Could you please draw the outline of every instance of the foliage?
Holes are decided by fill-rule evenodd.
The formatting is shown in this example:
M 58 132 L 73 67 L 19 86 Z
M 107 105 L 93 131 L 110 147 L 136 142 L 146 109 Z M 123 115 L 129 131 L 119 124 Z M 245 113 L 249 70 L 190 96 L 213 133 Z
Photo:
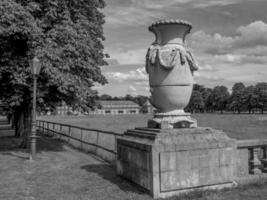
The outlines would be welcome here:
M 264 110 L 267 109 L 267 83 L 263 82 L 256 84 L 255 89 L 255 93 L 257 97 L 256 100 L 257 98 L 257 107 L 261 110 L 262 114 Z
M 251 85 L 251 86 L 246 87 L 244 91 L 243 96 L 244 101 L 243 108 L 244 110 L 248 110 L 249 112 L 250 113 L 254 113 L 254 110 L 257 106 L 257 101 L 258 97 L 255 92 L 255 86 Z
M 191 99 L 188 106 L 185 108 L 191 112 L 198 112 L 231 111 L 235 112 L 236 110 L 240 114 L 241 112 L 248 111 L 249 113 L 253 113 L 259 109 L 262 113 L 267 109 L 267 83 L 264 82 L 256 84 L 255 86 L 251 85 L 246 87 L 242 82 L 233 84 L 231 96 L 229 93 L 228 90 L 225 86 L 217 86 L 212 89 L 196 84 L 194 86 Z M 200 93 L 204 102 L 204 108 L 200 97 L 199 93 Z M 204 109 L 198 109 L 202 107 Z M 196 95 L 196 91 L 198 92 Z
M 104 16 L 100 11 L 105 5 L 104 0 L 94 0 L 90 1 L 84 0 L 8 0 L 1 0 L 0 5 L 0 78 L 0 84 L 1 92 L 0 97 L 3 101 L 8 103 L 10 110 L 19 112 L 30 113 L 30 106 L 32 82 L 29 63 L 35 55 L 41 60 L 42 70 L 38 80 L 38 104 L 45 107 L 63 100 L 70 105 L 74 105 L 85 108 L 92 106 L 92 99 L 97 93 L 91 89 L 95 82 L 102 84 L 108 83 L 101 71 L 100 66 L 108 64 L 104 60 L 107 55 L 103 53 L 103 47 L 102 42 L 104 39 L 103 32 Z
M 245 85 L 243 83 L 239 82 L 240 83 L 235 83 L 233 87 L 232 88 L 231 100 L 229 101 L 231 101 L 230 106 L 232 110 L 237 110 L 239 114 L 240 113 L 245 101 L 244 98 Z
M 204 102 L 202 95 L 200 91 L 193 90 L 191 98 L 189 103 L 187 107 L 187 108 L 191 113 L 198 112 L 202 112 L 204 108 L 205 105 Z

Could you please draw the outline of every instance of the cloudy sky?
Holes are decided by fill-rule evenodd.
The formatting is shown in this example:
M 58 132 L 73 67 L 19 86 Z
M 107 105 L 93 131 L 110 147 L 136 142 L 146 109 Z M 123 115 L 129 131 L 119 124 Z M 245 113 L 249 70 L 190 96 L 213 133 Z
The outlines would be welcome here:
M 153 22 L 160 19 L 183 19 L 193 23 L 193 28 L 187 39 L 190 49 L 192 49 L 200 66 L 200 70 L 195 75 L 195 82 L 210 87 L 217 85 L 224 85 L 230 88 L 234 83 L 241 81 L 248 85 L 267 80 L 267 0 L 106 0 L 107 7 L 103 10 L 106 16 L 106 22 L 104 29 L 106 40 L 104 43 L 106 52 L 110 55 L 109 65 L 101 68 L 110 83 L 100 87 L 96 87 L 100 94 L 106 93 L 115 96 L 123 96 L 126 94 L 136 95 L 140 94 L 149 96 L 148 81 L 148 77 L 144 70 L 146 50 L 154 40 L 154 35 L 147 30 L 148 26 Z

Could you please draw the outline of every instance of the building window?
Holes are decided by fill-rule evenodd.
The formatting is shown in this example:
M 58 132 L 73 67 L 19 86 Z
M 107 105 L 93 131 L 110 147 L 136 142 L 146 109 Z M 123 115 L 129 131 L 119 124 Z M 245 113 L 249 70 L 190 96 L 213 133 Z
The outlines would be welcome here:
M 105 110 L 105 114 L 111 114 L 111 111 L 109 110 Z
M 124 114 L 124 111 L 123 110 L 119 110 L 118 113 L 120 114 Z
M 130 110 L 130 111 L 131 114 L 135 114 L 136 112 L 136 110 Z

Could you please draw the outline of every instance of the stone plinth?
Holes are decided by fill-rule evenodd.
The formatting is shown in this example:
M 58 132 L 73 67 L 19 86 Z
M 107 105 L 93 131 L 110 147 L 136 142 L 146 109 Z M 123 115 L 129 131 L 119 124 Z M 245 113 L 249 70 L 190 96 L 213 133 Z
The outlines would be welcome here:
M 230 187 L 234 185 L 234 180 L 236 176 L 236 166 L 237 154 L 236 141 L 230 138 L 224 133 L 218 130 L 207 128 L 179 129 L 165 129 L 137 128 L 136 129 L 127 131 L 123 137 L 117 139 L 117 150 L 118 154 L 117 161 L 117 174 L 122 176 L 134 182 L 148 190 L 154 198 L 166 197 L 175 195 L 192 190 Z

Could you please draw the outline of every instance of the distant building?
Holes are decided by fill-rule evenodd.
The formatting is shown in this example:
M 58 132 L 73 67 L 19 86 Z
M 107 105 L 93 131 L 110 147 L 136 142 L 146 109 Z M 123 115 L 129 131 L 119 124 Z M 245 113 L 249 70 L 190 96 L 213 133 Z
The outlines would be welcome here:
M 99 107 L 94 111 L 89 112 L 89 114 L 97 114 L 110 115 L 114 115 L 133 114 L 139 114 L 140 110 L 140 106 L 137 104 L 131 101 L 121 100 L 108 100 L 104 101 L 98 101 Z
M 58 105 L 56 107 L 56 114 L 59 115 L 67 115 L 71 113 L 72 113 L 72 108 L 69 106 L 63 101 Z
M 147 100 L 144 105 L 144 111 L 147 113 L 154 113 L 155 109 L 156 111 L 155 107 L 153 107 L 149 100 Z

